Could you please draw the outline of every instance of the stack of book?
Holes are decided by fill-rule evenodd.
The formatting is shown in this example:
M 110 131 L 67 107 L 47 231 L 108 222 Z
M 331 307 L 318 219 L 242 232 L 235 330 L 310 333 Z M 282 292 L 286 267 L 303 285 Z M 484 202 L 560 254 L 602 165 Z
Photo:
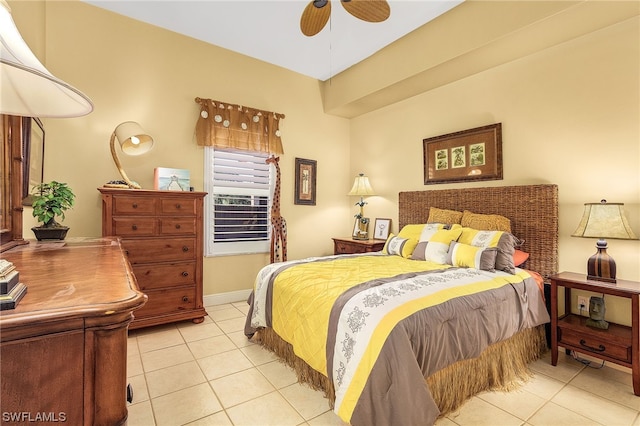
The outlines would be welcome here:
M 0 259 L 0 310 L 14 309 L 27 291 L 27 287 L 19 281 L 19 273 L 15 268 L 14 264 L 4 259 Z

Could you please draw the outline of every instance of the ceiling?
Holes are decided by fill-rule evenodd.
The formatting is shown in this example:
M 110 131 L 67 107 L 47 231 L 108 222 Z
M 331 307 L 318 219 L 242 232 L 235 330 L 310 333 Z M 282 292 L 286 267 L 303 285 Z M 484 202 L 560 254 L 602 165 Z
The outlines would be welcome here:
M 300 29 L 300 16 L 310 0 L 90 0 L 83 0 L 87 3 L 221 47 L 324 81 L 368 57 L 382 48 L 458 5 L 464 0 L 389 0 L 391 15 L 386 21 L 379 23 L 364 22 L 347 13 L 337 0 L 333 0 L 330 20 L 322 31 L 313 37 L 304 36 Z

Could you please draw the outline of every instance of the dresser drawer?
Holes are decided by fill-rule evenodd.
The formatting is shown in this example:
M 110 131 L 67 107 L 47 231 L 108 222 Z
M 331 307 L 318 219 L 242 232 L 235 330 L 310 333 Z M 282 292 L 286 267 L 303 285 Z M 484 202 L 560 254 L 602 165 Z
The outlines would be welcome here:
M 577 350 L 586 354 L 591 353 L 606 356 L 630 363 L 632 362 L 632 347 L 623 343 L 615 342 L 601 338 L 602 336 L 595 336 L 583 334 L 576 330 L 563 329 L 561 326 L 559 329 L 559 339 L 558 343 L 560 346 L 564 343 L 573 347 Z
M 186 263 L 156 264 L 140 264 L 132 267 L 135 276 L 140 290 L 144 292 L 149 290 L 158 289 L 171 286 L 187 286 L 195 284 L 196 262 L 184 262 Z
M 159 221 L 159 233 L 162 235 L 196 235 L 196 218 L 171 218 L 161 218 Z
M 146 217 L 134 218 L 123 218 L 119 217 L 117 218 L 113 218 L 113 225 L 116 235 L 125 237 L 130 236 L 152 236 L 157 234 L 157 221 L 153 218 Z
M 145 263 L 150 262 L 183 261 L 195 259 L 196 253 L 196 238 L 156 238 L 154 239 L 143 239 L 137 240 L 123 239 L 122 243 L 131 264 Z
M 181 199 L 173 198 L 160 198 L 160 214 L 165 215 L 191 215 L 195 216 L 196 212 L 196 200 Z
M 196 305 L 196 291 L 194 286 L 190 287 L 176 288 L 169 289 L 156 290 L 145 292 L 148 297 L 147 303 L 140 309 L 134 312 L 135 318 L 141 318 L 159 315 L 172 314 L 195 309 Z
M 144 198 L 133 196 L 114 196 L 113 203 L 113 214 L 118 215 L 150 215 L 155 213 L 155 200 L 151 198 Z

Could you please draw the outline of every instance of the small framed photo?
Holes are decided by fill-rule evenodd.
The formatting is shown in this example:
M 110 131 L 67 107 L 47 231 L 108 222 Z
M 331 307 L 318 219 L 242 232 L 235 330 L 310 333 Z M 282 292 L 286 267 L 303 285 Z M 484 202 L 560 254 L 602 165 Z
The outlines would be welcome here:
M 368 231 L 370 220 L 369 218 L 355 218 L 354 225 L 352 234 L 352 238 L 360 240 L 369 240 L 369 235 Z
M 317 163 L 315 160 L 304 159 L 300 158 L 295 158 L 295 191 L 294 204 L 301 205 L 316 205 L 316 185 Z
M 374 226 L 374 234 L 373 238 L 376 239 L 386 240 L 389 236 L 391 225 L 391 219 L 383 218 L 376 218 Z

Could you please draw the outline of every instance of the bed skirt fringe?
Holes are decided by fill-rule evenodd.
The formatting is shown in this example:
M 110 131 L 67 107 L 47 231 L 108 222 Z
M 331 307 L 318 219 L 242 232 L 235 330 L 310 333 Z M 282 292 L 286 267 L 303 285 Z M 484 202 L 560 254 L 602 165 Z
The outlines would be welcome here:
M 466 401 L 480 392 L 494 390 L 510 391 L 517 388 L 533 376 L 528 364 L 540 357 L 547 350 L 544 325 L 536 327 L 524 330 L 506 340 L 490 346 L 477 358 L 460 361 L 433 374 L 426 379 L 433 398 L 441 412 L 440 417 L 454 412 Z M 335 393 L 332 384 L 327 377 L 313 369 L 295 354 L 291 345 L 283 340 L 270 328 L 260 328 L 252 340 L 260 342 L 262 346 L 271 351 L 287 364 L 294 369 L 300 382 L 308 384 L 311 388 L 323 391 L 332 409 L 335 401 Z

